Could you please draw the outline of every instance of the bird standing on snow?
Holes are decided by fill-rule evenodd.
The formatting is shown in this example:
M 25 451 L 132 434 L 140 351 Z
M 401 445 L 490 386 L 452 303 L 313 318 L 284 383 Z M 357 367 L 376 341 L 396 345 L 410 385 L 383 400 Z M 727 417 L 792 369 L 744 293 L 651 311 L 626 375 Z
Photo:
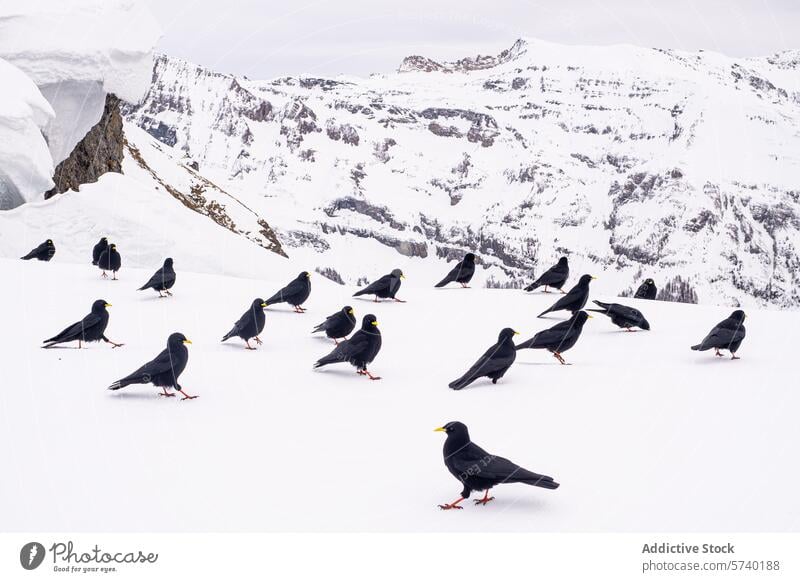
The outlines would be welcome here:
M 544 292 L 548 293 L 547 287 L 553 287 L 563 291 L 562 288 L 569 276 L 569 269 L 567 257 L 561 257 L 557 263 L 546 271 L 530 285 L 524 291 L 532 291 L 540 286 L 544 286 Z
M 78 349 L 82 348 L 82 342 L 93 342 L 101 340 L 112 345 L 112 349 L 125 344 L 115 343 L 104 335 L 105 330 L 108 324 L 109 315 L 106 309 L 112 305 L 103 300 L 99 299 L 92 303 L 91 312 L 80 321 L 71 325 L 56 335 L 44 341 L 44 348 L 49 348 L 58 344 L 74 341 L 78 341 Z
M 51 239 L 48 239 L 33 249 L 27 254 L 20 258 L 23 260 L 27 260 L 36 259 L 42 261 L 50 261 L 56 252 L 55 245 Z
M 162 268 L 158 269 L 154 274 L 139 290 L 152 289 L 158 292 L 160 297 L 173 296 L 169 289 L 176 283 L 176 274 L 173 267 L 173 258 L 167 258 L 164 262 Z
M 116 273 L 121 267 L 121 256 L 116 249 L 116 245 L 111 243 L 105 251 L 102 252 L 98 261 L 98 266 L 102 271 L 102 277 L 107 279 L 107 275 L 106 271 L 113 271 L 113 280 L 117 280 Z
M 344 306 L 341 310 L 327 317 L 325 321 L 315 327 L 311 333 L 316 333 L 324 331 L 327 337 L 333 339 L 338 346 L 338 339 L 345 338 L 355 327 L 356 322 L 353 309 L 349 306 Z
M 300 306 L 309 298 L 311 288 L 310 283 L 310 274 L 304 270 L 292 281 L 286 286 L 277 292 L 265 302 L 268 306 L 285 302 L 293 306 L 294 310 L 298 313 L 304 313 L 306 310 Z
M 739 359 L 736 354 L 746 334 L 746 330 L 743 323 L 746 317 L 745 313 L 741 310 L 736 310 L 726 319 L 717 324 L 705 338 L 704 338 L 701 343 L 690 347 L 694 351 L 704 351 L 714 348 L 716 356 L 723 357 L 719 350 L 724 349 L 730 350 L 731 355 L 731 359 Z
M 596 278 L 585 273 L 580 279 L 578 283 L 567 293 L 549 308 L 537 316 L 540 317 L 551 312 L 562 310 L 570 311 L 574 314 L 585 306 L 589 295 L 589 282 Z
M 633 298 L 652 300 L 656 299 L 657 292 L 658 291 L 652 278 L 648 278 L 640 285 L 635 294 Z
M 644 330 L 650 330 L 649 323 L 641 312 L 634 308 L 615 303 L 604 303 L 597 300 L 592 301 L 602 309 L 587 309 L 587 311 L 602 313 L 610 318 L 613 324 L 630 332 L 637 331 L 630 328 L 637 327 Z
M 471 441 L 466 424 L 455 421 L 433 430 L 447 434 L 443 449 L 444 463 L 450 473 L 463 484 L 463 489 L 458 500 L 451 503 L 438 505 L 441 510 L 464 509 L 459 503 L 469 498 L 473 491 L 486 491 L 484 497 L 475 501 L 475 505 L 485 505 L 495 498 L 489 496 L 489 490 L 497 485 L 507 483 L 521 483 L 553 490 L 560 486 L 552 477 L 535 473 L 521 467 L 507 459 L 489 453 Z
M 250 307 L 240 318 L 234 325 L 232 329 L 220 340 L 224 342 L 232 337 L 237 336 L 243 339 L 246 343 L 246 349 L 255 350 L 249 343 L 249 339 L 254 339 L 257 344 L 261 346 L 262 342 L 259 337 L 265 326 L 266 317 L 263 309 L 268 305 L 260 298 L 256 298 L 252 303 Z
M 111 384 L 107 389 L 112 390 L 117 390 L 132 384 L 145 384 L 149 383 L 162 388 L 161 396 L 174 397 L 175 393 L 168 393 L 165 388 L 169 388 L 179 391 L 183 396 L 182 400 L 193 399 L 198 397 L 186 395 L 178 381 L 188 362 L 188 350 L 185 344 L 193 343 L 181 333 L 174 333 L 169 336 L 166 349 L 161 352 L 157 357 L 129 375 Z
M 571 318 L 545 330 L 539 332 L 532 338 L 521 343 L 516 346 L 516 350 L 525 349 L 546 349 L 551 352 L 558 361 L 562 364 L 567 364 L 561 354 L 574 346 L 581 334 L 584 325 L 587 319 L 592 317 L 583 311 L 577 311 Z
M 97 266 L 101 255 L 108 247 L 108 241 L 106 237 L 102 237 L 97 244 L 93 247 L 92 256 L 92 265 Z
M 373 376 L 367 369 L 368 365 L 373 361 L 380 350 L 382 343 L 382 339 L 377 320 L 373 314 L 367 314 L 362 321 L 362 327 L 349 339 L 338 344 L 331 353 L 316 362 L 313 368 L 318 368 L 330 364 L 348 362 L 356 368 L 358 374 L 367 376 L 371 380 L 379 380 L 380 376 Z
M 458 262 L 446 276 L 446 277 L 434 286 L 438 288 L 443 287 L 451 282 L 456 282 L 466 289 L 475 272 L 475 255 L 472 253 L 467 253 L 462 261 Z
M 371 294 L 375 296 L 374 302 L 378 302 L 380 298 L 389 298 L 399 302 L 406 302 L 395 297 L 399 289 L 402 281 L 405 277 L 400 269 L 395 269 L 390 273 L 383 276 L 366 287 L 358 291 L 353 296 L 353 297 Z
M 516 352 L 513 340 L 513 336 L 519 333 L 510 328 L 504 328 L 500 333 L 496 344 L 490 347 L 473 365 L 463 376 L 449 384 L 450 388 L 456 390 L 462 389 L 481 377 L 489 377 L 494 385 L 504 375 L 516 359 Z

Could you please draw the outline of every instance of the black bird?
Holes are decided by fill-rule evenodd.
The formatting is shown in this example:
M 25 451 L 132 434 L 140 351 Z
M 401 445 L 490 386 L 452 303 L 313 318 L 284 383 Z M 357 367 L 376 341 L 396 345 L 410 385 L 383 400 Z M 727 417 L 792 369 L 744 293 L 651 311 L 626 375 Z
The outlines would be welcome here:
M 348 362 L 356 368 L 358 374 L 367 376 L 371 380 L 379 380 L 380 376 L 373 376 L 367 369 L 368 365 L 374 360 L 382 345 L 382 340 L 376 317 L 372 314 L 367 314 L 362 321 L 362 327 L 349 339 L 345 340 L 336 346 L 332 352 L 315 363 L 313 368 L 318 368 L 328 364 Z
M 286 286 L 277 292 L 265 302 L 268 306 L 285 302 L 293 306 L 294 310 L 298 313 L 304 313 L 306 310 L 300 306 L 308 299 L 311 290 L 310 279 L 310 274 L 304 270 L 292 281 Z
M 454 282 L 460 283 L 462 287 L 467 287 L 475 272 L 475 255 L 472 253 L 467 253 L 462 261 L 458 262 L 442 281 L 436 284 L 435 287 L 443 287 L 449 283 Z
M 311 331 L 315 333 L 324 331 L 327 337 L 333 339 L 338 346 L 338 339 L 344 338 L 354 330 L 356 321 L 352 307 L 348 306 L 344 306 L 341 310 L 329 316 Z
M 485 505 L 495 498 L 489 496 L 489 490 L 497 485 L 507 483 L 521 483 L 553 490 L 560 486 L 552 477 L 535 473 L 521 467 L 507 459 L 489 453 L 471 441 L 466 424 L 455 421 L 433 430 L 447 434 L 443 449 L 444 463 L 450 473 L 463 484 L 463 489 L 458 500 L 451 503 L 438 505 L 441 510 L 464 509 L 459 503 L 469 498 L 473 491 L 486 491 L 483 498 L 474 501 L 476 505 Z
M 516 359 L 516 354 L 513 337 L 519 333 L 510 328 L 504 328 L 500 333 L 496 344 L 492 345 L 472 366 L 463 376 L 449 384 L 450 388 L 456 390 L 462 389 L 481 377 L 489 377 L 494 385 L 504 375 Z
M 740 359 L 736 354 L 746 334 L 746 330 L 743 323 L 746 317 L 745 313 L 741 310 L 736 310 L 726 319 L 717 324 L 705 338 L 698 344 L 691 347 L 692 350 L 703 351 L 714 348 L 716 356 L 723 357 L 719 350 L 724 349 L 730 350 L 732 359 Z
M 399 302 L 406 302 L 395 297 L 401 285 L 401 280 L 405 278 L 400 269 L 395 269 L 390 273 L 383 276 L 366 287 L 356 292 L 353 297 L 372 294 L 375 296 L 374 302 L 378 302 L 380 298 L 389 298 Z
M 97 244 L 93 247 L 92 256 L 92 265 L 97 266 L 101 255 L 108 247 L 108 241 L 106 237 L 102 237 Z
M 557 301 L 549 308 L 537 316 L 540 317 L 551 312 L 562 310 L 570 311 L 574 314 L 585 306 L 589 295 L 589 282 L 596 278 L 585 273 L 580 279 L 578 283 L 573 288 Z
M 139 290 L 152 289 L 158 292 L 160 297 L 165 297 L 164 293 L 168 296 L 173 296 L 169 289 L 176 283 L 176 274 L 173 267 L 173 258 L 166 258 L 162 267 L 158 269 L 148 281 Z
M 106 271 L 113 271 L 113 280 L 117 279 L 116 274 L 121 266 L 121 257 L 119 253 L 116 249 L 116 245 L 111 243 L 105 251 L 102 252 L 98 261 L 98 266 L 102 271 L 102 277 L 107 278 Z
M 613 324 L 630 332 L 637 331 L 630 328 L 637 327 L 644 330 L 650 330 L 649 323 L 641 312 L 634 308 L 615 303 L 604 303 L 597 300 L 592 301 L 602 309 L 588 309 L 585 311 L 597 312 L 608 316 L 611 320 Z
M 553 287 L 563 291 L 562 288 L 569 276 L 569 269 L 567 257 L 561 257 L 557 263 L 546 271 L 530 285 L 524 291 L 532 291 L 540 286 L 544 286 L 544 293 L 548 292 L 547 287 Z
M 33 249 L 27 254 L 20 259 L 27 260 L 36 259 L 42 261 L 50 261 L 56 252 L 55 245 L 51 239 L 48 239 Z
M 223 342 L 235 336 L 242 338 L 246 343 L 246 349 L 256 350 L 249 343 L 249 339 L 253 338 L 258 345 L 263 344 L 259 337 L 265 326 L 266 317 L 263 309 L 268 305 L 260 298 L 256 298 L 252 303 L 250 307 L 240 318 L 233 327 L 221 340 Z
M 633 298 L 652 300 L 656 299 L 657 292 L 658 291 L 652 278 L 648 278 L 640 285 L 635 294 Z
M 162 388 L 161 396 L 174 397 L 175 393 L 168 393 L 165 388 L 169 388 L 179 391 L 183 396 L 182 400 L 193 399 L 198 396 L 190 396 L 184 392 L 178 381 L 179 376 L 184 370 L 188 362 L 188 350 L 185 344 L 192 344 L 183 333 L 174 333 L 169 336 L 166 349 L 161 352 L 157 357 L 129 375 L 111 384 L 107 389 L 112 390 L 117 390 L 132 384 L 145 384 L 149 383 Z
M 71 325 L 56 335 L 44 341 L 44 348 L 49 348 L 58 344 L 74 341 L 78 341 L 78 349 L 82 348 L 82 342 L 93 342 L 101 340 L 112 345 L 112 349 L 125 344 L 115 343 L 104 335 L 109 319 L 109 314 L 106 309 L 112 305 L 103 300 L 99 299 L 92 303 L 91 312 L 80 321 Z
M 541 331 L 536 334 L 530 339 L 520 343 L 516 347 L 517 350 L 530 348 L 533 349 L 546 349 L 551 352 L 558 361 L 562 364 L 567 364 L 561 354 L 574 346 L 581 334 L 584 325 L 587 319 L 592 317 L 583 311 L 578 311 L 568 320 L 561 322 L 550 328 Z

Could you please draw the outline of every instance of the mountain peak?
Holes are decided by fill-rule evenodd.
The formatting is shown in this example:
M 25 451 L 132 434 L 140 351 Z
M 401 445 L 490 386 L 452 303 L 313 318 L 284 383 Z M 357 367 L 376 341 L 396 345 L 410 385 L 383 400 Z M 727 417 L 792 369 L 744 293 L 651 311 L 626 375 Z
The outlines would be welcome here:
M 529 42 L 525 39 L 520 38 L 515 41 L 512 46 L 502 51 L 497 55 L 479 55 L 462 58 L 456 61 L 449 62 L 445 61 L 439 62 L 427 57 L 419 55 L 412 55 L 405 58 L 401 63 L 398 69 L 398 73 L 413 72 L 442 72 L 447 73 L 460 72 L 464 73 L 492 68 L 516 59 L 526 53 Z

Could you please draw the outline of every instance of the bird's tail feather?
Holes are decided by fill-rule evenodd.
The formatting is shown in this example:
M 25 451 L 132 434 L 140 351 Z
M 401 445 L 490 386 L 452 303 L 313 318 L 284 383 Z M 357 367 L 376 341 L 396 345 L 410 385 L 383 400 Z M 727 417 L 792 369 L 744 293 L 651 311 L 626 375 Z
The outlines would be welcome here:
M 552 310 L 552 308 L 548 308 L 548 309 L 539 314 L 537 317 L 541 317 L 546 314 L 551 312 Z
M 528 286 L 524 288 L 524 291 L 529 292 L 534 290 L 540 286 L 535 282 L 533 283 L 532 283 Z
M 366 293 L 366 289 L 362 289 L 353 294 L 353 297 L 364 295 Z
M 437 288 L 440 288 L 446 286 L 450 281 L 449 277 L 446 277 L 434 286 Z
M 598 300 L 593 300 L 593 304 L 594 303 L 600 307 L 605 310 L 607 310 L 610 308 L 610 304 L 602 302 Z
M 709 347 L 711 346 L 705 346 L 703 343 L 692 346 L 691 345 L 691 349 L 695 351 L 705 351 L 711 348 Z
M 553 490 L 558 488 L 560 484 L 554 481 L 552 477 L 541 475 L 539 475 L 533 478 L 529 478 L 522 480 L 522 482 L 531 485 L 544 488 Z
M 467 386 L 473 382 L 476 378 L 469 374 L 467 374 L 453 381 L 448 385 L 451 389 L 455 390 L 459 390 Z

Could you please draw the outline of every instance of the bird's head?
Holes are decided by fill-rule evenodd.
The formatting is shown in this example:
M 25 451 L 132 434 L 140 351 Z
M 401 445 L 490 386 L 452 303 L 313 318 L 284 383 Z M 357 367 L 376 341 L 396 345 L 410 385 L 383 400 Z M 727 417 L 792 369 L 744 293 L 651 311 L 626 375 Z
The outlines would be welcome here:
M 567 257 L 561 257 L 558 262 L 558 265 L 561 266 L 565 266 L 568 264 L 568 260 Z
M 51 239 L 47 239 L 46 242 L 46 243 L 48 246 L 52 246 L 53 245 L 53 241 Z
M 365 315 L 362 321 L 362 330 L 367 331 L 373 330 L 378 327 L 378 322 L 376 316 L 372 314 L 367 314 L 369 315 Z
M 107 243 L 108 241 L 107 237 L 101 237 L 100 242 L 103 243 Z
M 111 306 L 111 304 L 102 299 L 97 299 L 99 300 L 94 301 L 92 305 L 92 312 L 98 312 L 102 311 Z
M 305 280 L 310 279 L 310 273 L 306 271 L 302 271 L 298 276 L 298 279 L 303 280 Z
M 166 258 L 164 262 L 164 267 L 170 267 L 170 269 L 173 265 L 173 259 L 171 258 Z
M 579 281 L 579 285 L 586 286 L 587 286 L 591 281 L 596 279 L 597 278 L 588 274 L 585 274 L 580 277 Z
M 257 298 L 253 300 L 252 305 L 252 309 L 256 310 L 259 309 L 263 309 L 267 307 L 267 305 L 262 298 Z
M 190 344 L 192 343 L 183 333 L 177 332 L 170 335 L 168 339 L 168 346 L 172 346 L 180 344 Z
M 744 311 L 740 310 L 736 310 L 728 317 L 731 319 L 740 323 L 741 323 L 746 319 L 746 315 Z
M 114 243 L 113 243 L 109 245 L 109 248 L 113 250 L 117 249 L 116 248 L 116 244 Z
M 654 285 L 654 280 L 650 278 L 648 278 L 645 280 L 645 284 L 650 286 Z
M 506 340 L 510 340 L 514 335 L 518 335 L 520 333 L 511 328 L 505 328 L 501 330 L 501 331 L 498 337 L 498 341 L 501 342 Z
M 583 326 L 588 319 L 593 317 L 586 312 L 581 310 L 573 314 L 572 318 L 577 326 Z
M 459 421 L 453 421 L 433 430 L 436 432 L 442 432 L 446 433 L 448 437 L 460 437 L 469 440 L 469 435 L 467 426 Z
M 642 318 L 641 323 L 639 326 L 641 329 L 649 331 L 650 329 L 650 325 L 648 321 L 643 317 Z
M 342 308 L 341 312 L 349 318 L 352 319 L 354 318 L 354 311 L 352 307 L 348 305 L 347 305 Z
M 405 279 L 404 275 L 401 269 L 395 269 L 391 271 L 391 275 L 397 278 L 401 279 Z
M 468 262 L 474 262 L 476 258 L 475 254 L 471 253 L 467 253 L 464 258 Z

